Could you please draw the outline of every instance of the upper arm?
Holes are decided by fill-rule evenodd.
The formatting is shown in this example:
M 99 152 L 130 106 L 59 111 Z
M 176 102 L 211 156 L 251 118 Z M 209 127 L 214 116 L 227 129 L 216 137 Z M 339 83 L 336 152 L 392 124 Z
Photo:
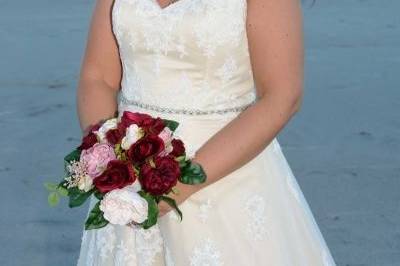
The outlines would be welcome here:
M 97 0 L 94 9 L 91 19 L 86 46 L 81 68 L 81 78 L 92 80 L 100 80 L 106 83 L 111 88 L 118 90 L 120 87 L 121 77 L 122 71 L 117 42 L 113 33 L 112 28 L 111 13 L 114 0 Z
M 247 19 L 247 23 L 246 28 L 248 37 L 250 57 L 257 91 L 261 96 L 271 93 L 288 93 L 301 94 L 303 83 L 303 41 L 301 4 L 299 0 L 248 0 Z

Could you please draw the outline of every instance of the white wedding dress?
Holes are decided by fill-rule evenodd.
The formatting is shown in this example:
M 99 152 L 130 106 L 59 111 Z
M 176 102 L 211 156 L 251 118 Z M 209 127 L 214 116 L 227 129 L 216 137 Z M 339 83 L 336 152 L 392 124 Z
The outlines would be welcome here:
M 280 266 L 331 266 L 335 263 L 306 201 L 276 139 L 274 139 L 257 157 L 242 167 L 218 181 L 198 191 L 180 205 L 183 215 L 183 222 L 179 221 L 177 215 L 172 211 L 160 218 L 157 225 L 148 230 L 112 225 L 96 230 L 83 231 L 78 266 L 253 266 L 257 265 Z M 112 12 L 113 31 L 118 42 L 123 69 L 123 76 L 119 101 L 119 111 L 127 110 L 144 112 L 180 122 L 177 132 L 185 142 L 189 153 L 193 153 L 208 139 L 256 99 L 253 77 L 249 57 L 245 27 L 247 0 L 180 0 L 162 9 L 156 0 L 115 0 Z M 92 196 L 90 209 L 96 200 Z

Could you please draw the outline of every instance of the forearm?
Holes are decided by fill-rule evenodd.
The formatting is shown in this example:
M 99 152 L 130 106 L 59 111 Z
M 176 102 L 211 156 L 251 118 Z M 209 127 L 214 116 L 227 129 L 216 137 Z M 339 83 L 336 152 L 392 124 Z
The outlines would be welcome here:
M 271 94 L 261 98 L 258 102 L 248 108 L 231 121 L 213 136 L 197 151 L 194 160 L 202 165 L 207 175 L 207 181 L 196 188 L 199 189 L 216 181 L 244 165 L 260 153 L 273 139 L 283 127 L 298 110 L 301 100 L 299 93 L 286 95 L 278 92 L 276 95 Z
M 95 124 L 102 119 L 110 118 L 114 116 L 117 110 L 117 96 L 118 90 L 110 87 L 104 82 L 99 79 L 81 79 L 77 91 L 77 109 L 80 126 L 83 132 L 91 125 Z

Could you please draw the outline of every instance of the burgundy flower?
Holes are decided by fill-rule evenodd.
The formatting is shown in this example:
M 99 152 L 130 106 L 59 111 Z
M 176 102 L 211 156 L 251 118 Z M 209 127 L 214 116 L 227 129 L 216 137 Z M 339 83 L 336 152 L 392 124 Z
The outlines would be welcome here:
M 118 126 L 121 132 L 125 132 L 126 128 L 133 124 L 137 124 L 138 126 L 143 128 L 147 134 L 153 134 L 157 135 L 165 128 L 165 124 L 161 118 L 155 118 L 147 114 L 143 113 L 136 112 L 124 111 L 122 117 L 121 115 L 121 120 Z
M 136 112 L 124 111 L 122 116 L 121 117 L 121 122 L 120 120 L 119 126 L 121 129 L 125 129 L 129 127 L 129 126 L 133 124 L 138 124 L 136 125 L 141 126 L 144 122 L 145 121 L 153 120 L 154 118 L 147 114 Z
M 141 163 L 145 161 L 145 159 L 151 156 L 154 156 L 160 153 L 165 148 L 164 143 L 162 139 L 156 135 L 147 135 L 147 136 L 140 138 L 138 141 L 131 145 L 131 146 L 127 152 L 127 156 L 132 163 Z
M 142 124 L 140 125 L 144 130 L 147 134 L 152 134 L 157 135 L 165 128 L 165 124 L 161 118 L 157 118 L 153 119 L 147 119 L 143 120 Z
M 181 156 L 185 154 L 185 150 L 184 143 L 179 139 L 173 139 L 171 142 L 171 144 L 173 148 L 172 153 L 171 151 L 170 155 L 177 157 Z
M 122 138 L 123 138 L 123 134 L 121 133 L 120 129 L 116 128 L 117 129 L 109 129 L 111 130 L 107 131 L 106 136 L 107 141 L 111 144 L 114 145 L 121 142 Z
M 98 142 L 96 134 L 93 132 L 100 128 L 102 123 L 98 123 L 89 127 L 85 130 L 87 132 L 85 136 L 82 138 L 82 142 L 81 143 L 78 147 L 79 150 L 85 150 L 91 148 L 94 144 Z
M 106 193 L 110 191 L 118 188 L 122 188 L 133 183 L 136 179 L 136 175 L 134 171 L 133 167 L 129 162 L 118 160 L 112 160 L 108 162 L 106 170 L 100 175 L 94 178 L 93 181 L 94 186 L 102 193 Z
M 154 157 L 154 168 L 149 161 L 143 164 L 140 170 L 140 176 L 139 180 L 144 190 L 154 195 L 162 195 L 167 193 L 176 185 L 181 173 L 180 171 L 179 162 L 175 161 L 173 157 L 169 156 L 165 156 L 163 157 Z

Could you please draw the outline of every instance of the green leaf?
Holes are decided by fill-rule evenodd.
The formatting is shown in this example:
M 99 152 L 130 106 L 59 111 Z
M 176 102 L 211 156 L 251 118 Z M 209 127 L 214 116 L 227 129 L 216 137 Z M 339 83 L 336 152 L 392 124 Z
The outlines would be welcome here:
M 80 157 L 81 151 L 77 149 L 75 149 L 64 157 L 64 161 L 68 162 L 68 163 L 75 160 L 75 161 L 79 161 Z
M 182 217 L 183 217 L 182 213 L 178 207 L 175 200 L 172 198 L 165 196 L 160 196 L 159 198 L 164 201 L 170 206 L 177 212 L 179 216 L 181 221 L 182 221 Z
M 44 184 L 45 188 L 49 191 L 55 191 L 57 188 L 58 184 L 53 183 L 49 182 L 45 182 Z
M 206 181 L 206 174 L 204 170 L 200 164 L 192 162 L 193 161 L 188 160 L 186 165 L 181 169 L 181 176 L 179 179 L 179 181 L 185 184 L 193 185 L 203 183 Z
M 67 188 L 68 186 L 68 184 L 65 178 L 67 177 L 64 177 L 60 182 L 58 185 L 60 187 L 62 187 Z
M 97 190 L 95 190 L 94 193 L 94 195 L 97 199 L 102 200 L 104 196 L 102 193 Z
M 49 193 L 48 198 L 48 204 L 53 207 L 57 205 L 59 202 L 59 196 L 57 192 L 53 191 L 54 192 Z
M 88 230 L 101 228 L 107 225 L 109 222 L 104 218 L 103 213 L 100 209 L 99 206 L 100 206 L 100 202 L 101 201 L 97 202 L 89 214 L 89 215 L 85 223 L 85 229 Z
M 87 192 L 85 192 L 75 187 L 68 189 L 69 202 L 69 206 L 70 208 L 77 207 L 83 204 L 89 197 L 93 192 L 93 189 L 92 189 Z
M 163 119 L 164 124 L 165 122 L 166 127 L 168 127 L 171 131 L 175 131 L 179 124 L 179 123 L 173 120 Z
M 148 203 L 148 217 L 145 221 L 140 224 L 144 229 L 147 229 L 151 227 L 157 223 L 158 214 L 159 212 L 157 203 L 154 197 L 151 195 L 143 191 L 139 191 L 138 194 L 144 198 Z
M 69 192 L 67 191 L 69 190 L 62 186 L 57 186 L 57 192 L 62 196 L 68 196 Z
M 179 167 L 181 168 L 185 167 L 188 161 L 186 161 L 186 155 L 181 155 L 183 156 L 176 157 L 175 160 L 179 163 Z

